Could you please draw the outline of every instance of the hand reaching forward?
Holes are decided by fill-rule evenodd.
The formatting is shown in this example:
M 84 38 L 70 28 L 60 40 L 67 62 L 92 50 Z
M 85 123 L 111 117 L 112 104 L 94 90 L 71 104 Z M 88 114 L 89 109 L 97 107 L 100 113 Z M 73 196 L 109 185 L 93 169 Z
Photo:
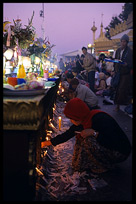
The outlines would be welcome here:
M 80 133 L 83 138 L 85 138 L 89 136 L 93 136 L 97 138 L 97 137 L 99 133 L 97 132 L 93 129 L 84 129 L 86 130 L 82 130 L 81 133 Z
M 45 142 L 41 142 L 41 148 L 45 147 L 43 146 L 48 146 L 52 145 L 51 141 L 43 141 Z

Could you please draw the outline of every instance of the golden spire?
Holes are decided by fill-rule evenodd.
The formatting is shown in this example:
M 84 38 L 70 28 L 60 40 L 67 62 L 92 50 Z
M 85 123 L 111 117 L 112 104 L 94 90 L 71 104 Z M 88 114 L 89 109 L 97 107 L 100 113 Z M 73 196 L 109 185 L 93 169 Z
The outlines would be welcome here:
M 103 37 L 104 33 L 103 32 L 103 16 L 104 14 L 102 12 L 101 17 L 101 26 L 100 37 Z

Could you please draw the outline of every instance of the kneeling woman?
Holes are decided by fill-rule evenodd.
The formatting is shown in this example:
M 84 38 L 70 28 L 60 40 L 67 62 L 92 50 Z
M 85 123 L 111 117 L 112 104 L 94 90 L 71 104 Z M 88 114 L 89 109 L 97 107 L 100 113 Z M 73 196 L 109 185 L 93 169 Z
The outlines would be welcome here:
M 131 146 L 129 141 L 126 135 L 115 120 L 107 113 L 100 110 L 92 110 L 90 111 L 88 107 L 80 98 L 75 98 L 68 101 L 64 109 L 64 114 L 70 119 L 73 124 L 67 131 L 53 138 L 49 141 L 42 142 L 41 147 L 53 145 L 54 146 L 67 141 L 76 135 L 76 140 L 74 148 L 72 163 L 73 168 L 77 171 L 83 171 L 87 169 L 94 173 L 101 173 L 105 172 L 113 167 L 117 163 L 125 161 L 128 157 L 131 151 Z

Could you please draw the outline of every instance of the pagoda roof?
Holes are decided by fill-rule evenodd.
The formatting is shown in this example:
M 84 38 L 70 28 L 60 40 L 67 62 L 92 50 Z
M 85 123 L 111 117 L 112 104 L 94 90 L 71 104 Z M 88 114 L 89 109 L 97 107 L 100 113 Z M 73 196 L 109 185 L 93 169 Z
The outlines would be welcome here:
M 127 34 L 128 35 L 131 30 L 134 30 L 132 29 L 128 29 L 124 31 L 115 35 L 111 37 L 112 41 L 114 39 L 119 39 L 125 34 Z M 133 36 L 128 36 L 131 37 Z

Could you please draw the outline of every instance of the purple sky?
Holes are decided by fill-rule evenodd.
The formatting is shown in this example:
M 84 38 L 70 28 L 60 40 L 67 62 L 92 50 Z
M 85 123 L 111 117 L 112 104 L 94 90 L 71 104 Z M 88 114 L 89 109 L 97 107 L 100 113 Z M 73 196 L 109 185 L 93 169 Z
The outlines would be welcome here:
M 95 25 L 97 28 L 96 34 L 96 38 L 98 38 L 100 34 L 101 15 L 103 12 L 103 23 L 104 27 L 108 26 L 113 16 L 119 15 L 122 11 L 122 7 L 125 3 L 44 3 L 44 12 L 45 16 L 44 21 L 45 37 L 49 36 L 49 40 L 51 44 L 57 45 L 52 49 L 53 53 L 62 54 L 67 52 L 74 51 L 80 49 L 84 46 L 86 46 L 90 43 L 93 44 L 93 35 L 91 29 L 93 25 L 93 21 L 95 20 Z M 8 20 L 13 23 L 13 19 L 15 20 L 19 17 L 22 21 L 22 25 L 28 25 L 28 19 L 30 19 L 34 9 L 35 13 L 33 20 L 33 25 L 36 29 L 37 37 L 42 37 L 41 25 L 43 18 L 40 17 L 39 13 L 42 8 L 42 3 L 3 3 L 3 21 Z

